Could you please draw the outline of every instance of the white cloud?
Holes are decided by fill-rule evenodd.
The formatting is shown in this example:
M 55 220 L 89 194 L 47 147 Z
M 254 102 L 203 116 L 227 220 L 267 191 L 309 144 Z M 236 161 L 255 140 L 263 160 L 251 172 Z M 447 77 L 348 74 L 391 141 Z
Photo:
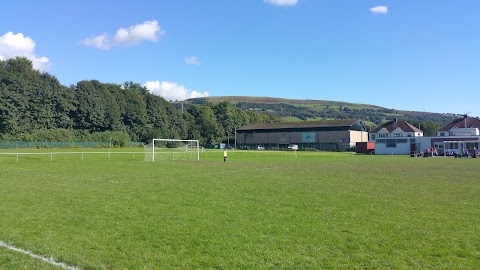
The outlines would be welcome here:
M 194 56 L 190 56 L 190 57 L 185 58 L 185 63 L 191 65 L 200 65 L 200 62 L 198 57 Z
M 147 81 L 144 85 L 151 93 L 162 97 L 168 100 L 177 100 L 179 101 L 191 98 L 206 97 L 210 94 L 206 91 L 203 93 L 192 90 L 187 89 L 182 85 L 178 84 L 174 82 L 170 82 L 162 81 L 163 82 L 158 81 Z
M 111 48 L 111 44 L 110 39 L 108 35 L 104 33 L 104 34 L 98 36 L 87 38 L 83 40 L 83 44 L 87 46 L 97 47 L 97 48 L 105 50 L 109 50 Z
M 46 71 L 52 66 L 47 57 L 39 57 L 34 54 L 36 44 L 31 38 L 23 35 L 23 33 L 13 34 L 13 32 L 8 32 L 0 37 L 0 60 L 5 60 L 19 56 L 29 58 L 32 62 L 33 68 L 42 71 Z
M 264 0 L 264 2 L 272 5 L 279 6 L 293 6 L 297 4 L 298 2 L 298 0 Z
M 378 14 L 387 14 L 388 12 L 388 7 L 386 6 L 376 6 L 371 8 L 370 7 L 370 11 L 373 13 Z
M 135 45 L 145 41 L 157 42 L 160 38 L 165 32 L 160 26 L 156 20 L 151 21 L 145 21 L 144 23 L 131 26 L 127 29 L 123 28 L 118 29 L 112 39 L 107 33 L 101 35 L 85 38 L 82 42 L 84 45 L 89 46 L 96 47 L 103 50 L 110 50 L 113 46 L 124 45 Z

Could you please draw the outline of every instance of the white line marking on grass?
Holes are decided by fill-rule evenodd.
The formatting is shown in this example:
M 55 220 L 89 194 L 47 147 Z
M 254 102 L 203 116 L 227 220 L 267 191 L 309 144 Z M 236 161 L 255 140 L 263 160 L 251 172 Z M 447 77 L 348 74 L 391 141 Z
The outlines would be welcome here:
M 47 258 L 43 256 L 35 254 L 30 251 L 19 248 L 16 247 L 5 243 L 1 241 L 0 242 L 0 247 L 4 247 L 13 251 L 19 252 L 27 255 L 33 258 L 35 258 L 46 262 L 52 265 L 60 267 L 65 269 L 72 270 L 80 270 L 80 267 L 70 266 L 64 263 L 56 261 L 54 258 Z

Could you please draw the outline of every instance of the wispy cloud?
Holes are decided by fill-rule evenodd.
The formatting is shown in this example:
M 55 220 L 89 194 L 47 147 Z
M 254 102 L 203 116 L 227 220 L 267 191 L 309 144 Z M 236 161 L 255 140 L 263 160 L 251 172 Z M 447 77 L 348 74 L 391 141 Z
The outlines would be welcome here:
M 298 1 L 299 0 L 264 0 L 265 3 L 277 6 L 293 6 L 297 5 Z
M 210 94 L 206 91 L 202 93 L 194 90 L 190 90 L 186 88 L 182 85 L 174 82 L 170 82 L 164 81 L 161 82 L 157 80 L 158 81 L 147 81 L 144 85 L 151 93 L 162 97 L 168 100 L 175 100 L 179 101 L 191 98 L 206 97 Z
M 388 12 L 388 7 L 386 6 L 376 6 L 371 8 L 370 7 L 370 11 L 373 13 L 378 14 L 387 14 Z
M 189 56 L 191 57 L 186 57 L 185 59 L 185 63 L 191 65 L 200 65 L 200 61 L 198 57 L 194 56 Z
M 51 67 L 51 63 L 47 57 L 40 57 L 35 55 L 35 44 L 34 40 L 27 36 L 22 33 L 15 34 L 12 32 L 8 32 L 0 37 L 0 60 L 7 60 L 14 57 L 19 56 L 29 58 L 32 62 L 33 68 L 42 71 L 47 71 Z
M 144 41 L 157 42 L 160 38 L 165 32 L 160 26 L 156 20 L 146 21 L 144 23 L 131 26 L 127 29 L 123 28 L 118 29 L 113 37 L 111 37 L 106 33 L 96 36 L 86 38 L 81 42 L 85 45 L 95 47 L 99 49 L 106 50 L 110 50 L 114 46 L 120 46 L 118 45 L 129 46 L 138 44 Z

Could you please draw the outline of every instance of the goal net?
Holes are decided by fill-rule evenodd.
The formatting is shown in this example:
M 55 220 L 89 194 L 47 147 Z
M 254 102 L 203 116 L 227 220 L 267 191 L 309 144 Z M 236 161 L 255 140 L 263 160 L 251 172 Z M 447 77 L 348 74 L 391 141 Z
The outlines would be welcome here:
M 168 160 L 199 160 L 200 154 L 199 141 L 197 140 L 166 139 L 153 139 L 151 143 L 144 146 L 145 152 L 145 161 Z

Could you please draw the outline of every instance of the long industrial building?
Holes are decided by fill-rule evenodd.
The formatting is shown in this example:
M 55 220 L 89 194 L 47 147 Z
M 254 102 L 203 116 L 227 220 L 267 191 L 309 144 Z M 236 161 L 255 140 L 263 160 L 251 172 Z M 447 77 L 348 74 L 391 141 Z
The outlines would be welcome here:
M 264 123 L 247 125 L 237 129 L 237 148 L 242 149 L 256 149 L 260 148 L 271 149 L 286 149 L 297 144 L 299 149 L 314 149 L 330 151 L 344 151 L 353 148 L 356 142 L 368 142 L 368 133 L 366 128 L 361 120 L 349 119 L 347 120 L 332 120 L 314 121 L 292 122 Z

